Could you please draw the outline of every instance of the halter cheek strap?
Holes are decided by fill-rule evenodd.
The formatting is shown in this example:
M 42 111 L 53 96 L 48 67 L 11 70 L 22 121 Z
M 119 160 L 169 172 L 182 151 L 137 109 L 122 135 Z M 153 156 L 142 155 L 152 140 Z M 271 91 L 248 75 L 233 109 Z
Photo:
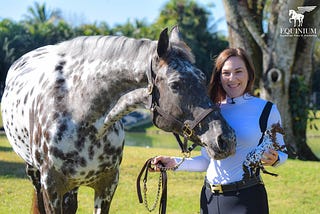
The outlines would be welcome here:
M 206 109 L 198 116 L 193 121 L 189 120 L 183 122 L 175 117 L 171 115 L 166 113 L 163 109 L 161 109 L 159 105 L 155 95 L 154 96 L 156 86 L 155 83 L 156 74 L 154 72 L 152 66 L 152 59 L 150 67 L 147 72 L 148 84 L 148 92 L 149 96 L 148 107 L 151 112 L 151 116 L 153 123 L 157 126 L 155 122 L 155 115 L 157 114 L 159 115 L 172 124 L 177 127 L 181 127 L 179 129 L 184 138 L 184 142 L 182 142 L 178 133 L 173 133 L 177 140 L 181 149 L 184 154 L 188 154 L 198 145 L 205 146 L 196 135 L 194 130 L 198 124 L 199 125 L 201 121 L 207 117 L 211 112 L 215 110 L 211 105 Z M 188 148 L 187 143 L 189 139 L 194 139 L 198 141 Z

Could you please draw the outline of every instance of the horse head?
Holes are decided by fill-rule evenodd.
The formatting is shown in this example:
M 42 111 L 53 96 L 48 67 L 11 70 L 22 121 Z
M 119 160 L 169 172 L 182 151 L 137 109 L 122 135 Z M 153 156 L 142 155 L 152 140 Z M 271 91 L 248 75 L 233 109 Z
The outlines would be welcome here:
M 269 134 L 269 136 L 272 142 L 276 145 L 278 145 L 276 135 L 278 133 L 282 135 L 285 135 L 285 131 L 284 130 L 281 126 L 279 122 L 278 123 L 272 124 L 271 128 L 269 128 L 271 129 L 267 131 Z
M 289 16 L 292 16 L 296 14 L 297 13 L 293 10 L 289 10 Z
M 273 133 L 279 133 L 283 135 L 285 134 L 285 132 L 283 128 L 281 126 L 279 122 L 278 123 L 272 124 L 271 129 Z
M 157 45 L 157 52 L 152 60 L 148 76 L 149 82 L 149 91 L 151 99 L 150 104 L 153 114 L 153 122 L 160 129 L 178 134 L 200 145 L 205 147 L 210 157 L 217 159 L 222 159 L 234 153 L 236 143 L 234 130 L 230 127 L 222 116 L 219 109 L 210 99 L 207 94 L 205 75 L 194 64 L 195 60 L 190 50 L 180 37 L 178 28 L 174 27 L 169 36 L 165 28 L 161 33 Z

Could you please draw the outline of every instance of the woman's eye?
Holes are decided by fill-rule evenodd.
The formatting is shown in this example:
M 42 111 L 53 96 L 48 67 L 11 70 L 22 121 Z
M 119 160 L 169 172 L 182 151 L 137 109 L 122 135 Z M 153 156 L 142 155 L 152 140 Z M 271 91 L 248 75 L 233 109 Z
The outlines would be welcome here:
M 222 76 L 225 76 L 226 77 L 230 76 L 230 72 L 222 72 Z

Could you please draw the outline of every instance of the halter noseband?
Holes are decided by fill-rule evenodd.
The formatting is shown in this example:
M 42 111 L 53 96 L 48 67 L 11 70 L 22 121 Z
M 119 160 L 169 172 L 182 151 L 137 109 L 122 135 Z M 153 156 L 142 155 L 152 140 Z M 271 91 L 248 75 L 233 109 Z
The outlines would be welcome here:
M 148 107 L 151 112 L 151 117 L 154 124 L 156 125 L 154 119 L 154 114 L 157 113 L 168 121 L 172 124 L 174 124 L 178 127 L 180 127 L 184 139 L 182 143 L 178 133 L 173 133 L 177 140 L 182 151 L 185 155 L 189 155 L 192 150 L 198 145 L 205 146 L 195 134 L 194 130 L 196 126 L 200 124 L 200 122 L 208 116 L 211 112 L 216 109 L 211 107 L 206 109 L 192 121 L 188 120 L 183 122 L 175 117 L 171 115 L 166 113 L 163 109 L 161 109 L 154 95 L 155 81 L 155 74 L 152 67 L 152 59 L 151 61 L 151 65 L 147 72 L 148 84 L 148 88 L 149 100 Z M 197 140 L 197 142 L 193 144 L 188 148 L 188 141 L 192 138 Z

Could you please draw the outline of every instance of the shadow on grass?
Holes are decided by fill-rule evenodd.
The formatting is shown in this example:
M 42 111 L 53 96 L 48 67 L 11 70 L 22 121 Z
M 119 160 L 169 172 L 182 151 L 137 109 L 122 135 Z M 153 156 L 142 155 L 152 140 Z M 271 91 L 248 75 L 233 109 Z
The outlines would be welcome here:
M 13 151 L 12 147 L 6 147 L 0 146 L 0 152 L 12 152 Z
M 0 161 L 0 176 L 3 177 L 8 177 L 23 178 L 23 179 L 27 178 L 25 171 L 25 164 L 21 163 L 12 162 Z

